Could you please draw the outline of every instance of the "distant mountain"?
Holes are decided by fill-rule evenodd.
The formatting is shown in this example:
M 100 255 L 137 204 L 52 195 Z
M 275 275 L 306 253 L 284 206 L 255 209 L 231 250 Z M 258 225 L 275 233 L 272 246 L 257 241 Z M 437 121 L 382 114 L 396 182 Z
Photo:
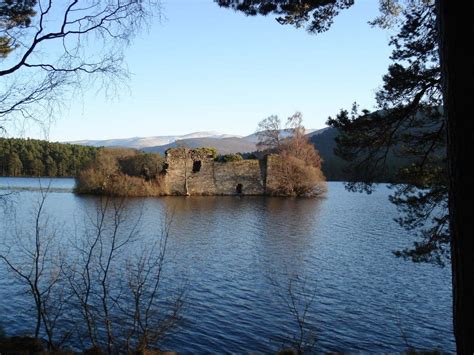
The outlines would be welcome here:
M 178 140 L 168 144 L 144 148 L 141 150 L 148 152 L 154 152 L 163 154 L 167 149 L 182 146 L 191 148 L 206 147 L 212 147 L 216 148 L 219 154 L 227 154 L 252 152 L 256 150 L 256 143 L 239 137 L 231 137 L 219 138 L 207 137 L 205 138 L 194 138 Z
M 197 138 L 183 139 L 164 145 L 143 148 L 142 150 L 148 152 L 154 152 L 163 154 L 169 148 L 183 146 L 191 148 L 202 147 L 215 147 L 220 154 L 243 153 L 256 151 L 257 136 L 255 134 L 243 137 L 219 138 Z M 328 180 L 344 180 L 344 174 L 343 170 L 346 164 L 346 162 L 334 155 L 334 149 L 336 145 L 335 139 L 338 134 L 337 130 L 333 128 L 327 127 L 319 130 L 310 130 L 307 135 L 318 150 L 323 160 L 323 171 Z
M 143 151 L 152 152 L 157 152 L 163 154 L 167 149 L 182 146 L 191 148 L 204 147 L 212 147 L 216 148 L 219 154 L 246 153 L 257 150 L 256 143 L 259 141 L 256 133 L 247 136 L 241 137 L 233 136 L 235 137 L 216 137 L 194 138 L 181 139 L 164 145 L 159 145 L 152 147 L 147 147 L 142 149 Z M 326 129 L 320 130 L 307 130 L 311 136 Z M 282 132 L 283 137 L 286 132 Z
M 246 153 L 255 151 L 258 140 L 256 133 L 244 137 L 219 133 L 220 132 L 197 132 L 185 135 L 177 136 L 138 137 L 126 139 L 98 140 L 90 140 L 71 142 L 77 144 L 93 146 L 118 147 L 126 147 L 138 149 L 148 152 L 154 152 L 164 154 L 167 149 L 182 146 L 191 148 L 204 147 L 215 147 L 219 154 Z M 312 129 L 307 131 L 307 135 L 318 150 L 324 161 L 323 166 L 323 170 L 328 180 L 340 180 L 344 178 L 343 169 L 346 163 L 341 159 L 334 155 L 334 148 L 337 146 L 334 140 L 338 133 L 334 128 L 327 127 L 319 130 Z
M 344 180 L 344 168 L 348 165 L 345 161 L 335 155 L 334 150 L 336 147 L 335 139 L 338 135 L 338 131 L 334 128 L 328 127 L 314 132 L 309 135 L 311 141 L 317 150 L 318 150 L 323 161 L 322 169 L 328 181 Z
M 147 137 L 137 137 L 120 139 L 98 140 L 80 140 L 67 143 L 98 147 L 118 147 L 139 149 L 152 152 L 164 152 L 166 149 L 180 145 L 184 145 L 189 147 L 212 146 L 216 148 L 222 154 L 227 154 L 241 152 L 247 152 L 254 151 L 258 138 L 256 133 L 244 137 L 236 135 L 225 134 L 213 131 L 205 131 L 201 132 L 196 132 L 184 135 L 155 136 Z M 308 129 L 307 132 L 310 136 L 323 130 Z M 282 131 L 282 136 L 286 136 L 286 132 Z
M 348 178 L 346 169 L 348 168 L 348 162 L 335 155 L 334 150 L 336 147 L 336 143 L 335 139 L 339 133 L 337 129 L 328 127 L 313 133 L 310 137 L 310 141 L 314 144 L 315 148 L 319 151 L 320 155 L 323 160 L 322 169 L 328 181 L 346 181 Z M 401 168 L 409 166 L 413 162 L 412 158 L 401 156 L 395 152 L 401 147 L 396 146 L 388 150 L 386 165 L 384 172 L 379 177 L 380 181 L 387 182 L 400 182 L 398 175 L 397 177 L 398 172 Z
M 67 143 L 98 147 L 122 147 L 140 149 L 151 147 L 161 146 L 169 144 L 179 140 L 183 140 L 199 138 L 213 138 L 217 139 L 232 138 L 240 138 L 240 136 L 224 134 L 212 131 L 206 131 L 202 132 L 196 132 L 184 135 L 141 137 L 137 137 L 120 139 L 98 140 L 81 140 Z

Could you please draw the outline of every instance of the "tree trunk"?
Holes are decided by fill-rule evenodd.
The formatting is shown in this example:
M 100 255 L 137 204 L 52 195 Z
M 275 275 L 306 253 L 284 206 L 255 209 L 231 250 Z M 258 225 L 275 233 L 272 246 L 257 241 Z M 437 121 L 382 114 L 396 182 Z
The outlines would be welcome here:
M 473 133 L 474 73 L 474 57 L 472 49 L 472 43 L 474 36 L 474 22 L 472 18 L 474 11 L 474 1 L 461 2 L 450 0 L 437 0 L 438 21 L 440 33 L 440 55 L 443 80 L 443 90 L 445 114 L 447 122 L 448 140 L 449 181 L 449 206 L 452 264 L 453 302 L 453 316 L 456 345 L 458 354 L 470 354 L 474 352 L 473 343 L 472 280 L 473 258 L 472 231 L 473 233 L 472 194 L 473 179 L 468 176 L 468 163 L 472 155 Z

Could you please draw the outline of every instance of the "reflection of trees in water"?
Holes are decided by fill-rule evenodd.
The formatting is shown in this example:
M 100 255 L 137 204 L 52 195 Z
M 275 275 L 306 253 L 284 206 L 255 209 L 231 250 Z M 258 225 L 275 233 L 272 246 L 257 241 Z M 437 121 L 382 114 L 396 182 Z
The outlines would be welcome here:
M 271 326 L 277 343 L 271 342 L 272 346 L 280 347 L 283 340 L 286 345 L 293 345 L 293 339 L 288 343 L 286 338 L 282 338 L 285 332 L 290 330 L 292 335 L 298 331 L 301 320 L 293 314 L 288 313 L 288 305 L 283 301 L 287 299 L 276 297 L 276 289 L 272 285 L 269 276 L 274 276 L 274 280 L 285 287 L 282 291 L 287 297 L 286 288 L 291 276 L 297 274 L 307 278 L 313 288 L 315 275 L 314 270 L 309 271 L 304 261 L 314 249 L 313 245 L 317 231 L 322 200 L 314 199 L 257 197 L 209 197 L 169 198 L 160 199 L 161 208 L 172 208 L 175 212 L 173 239 L 181 248 L 186 250 L 177 264 L 177 269 L 189 268 L 191 287 L 198 295 L 193 306 L 198 308 L 209 304 L 213 305 L 212 310 L 205 310 L 207 316 L 212 317 L 215 312 L 228 312 L 228 307 L 235 302 L 240 305 L 239 319 L 246 319 L 266 313 L 276 315 L 280 324 Z M 266 329 L 270 326 L 265 319 L 256 317 L 254 327 Z M 297 296 L 299 301 L 303 301 L 299 294 L 289 293 L 290 296 Z M 202 293 L 206 294 L 205 300 L 199 298 Z
M 174 210 L 174 225 L 171 241 L 177 248 L 186 250 L 185 255 L 177 255 L 177 259 L 182 258 L 181 262 L 175 260 L 178 269 L 188 270 L 200 279 L 207 276 L 213 278 L 225 272 L 229 278 L 246 273 L 258 277 L 260 282 L 266 283 L 264 277 L 275 272 L 282 273 L 305 273 L 305 261 L 313 250 L 322 200 L 316 199 L 256 197 L 218 197 L 170 197 L 146 201 L 144 211 L 154 208 L 162 210 L 169 209 Z M 256 276 L 254 270 L 259 270 Z
M 371 339 L 366 330 L 376 322 L 387 327 L 376 337 L 381 341 L 377 351 L 382 351 L 400 334 L 394 324 L 389 325 L 386 316 L 393 316 L 390 310 L 379 306 L 392 303 L 401 283 L 404 287 L 397 300 L 406 311 L 402 313 L 402 322 L 409 322 L 408 330 L 419 328 L 422 335 L 412 341 L 423 339 L 434 345 L 438 334 L 444 334 L 443 347 L 452 349 L 449 321 L 445 316 L 449 310 L 450 299 L 446 290 L 450 276 L 430 268 L 414 269 L 408 264 L 395 261 L 390 252 L 395 244 L 396 231 L 388 231 L 391 225 L 380 219 L 393 215 L 391 206 L 386 204 L 386 190 L 381 190 L 373 196 L 345 194 L 342 184 L 333 184 L 328 200 L 249 197 L 203 197 L 135 198 L 129 200 L 130 214 L 143 205 L 142 229 L 144 238 L 148 238 L 158 231 L 156 223 L 167 208 L 176 210 L 169 241 L 170 249 L 167 278 L 163 279 L 163 293 L 170 289 L 186 276 L 188 282 L 186 321 L 178 336 L 171 337 L 167 348 L 186 348 L 181 339 L 199 343 L 202 349 L 213 349 L 211 340 L 202 338 L 201 334 L 213 334 L 212 321 L 217 320 L 225 342 L 253 340 L 261 352 L 269 352 L 281 344 L 269 340 L 294 334 L 289 331 L 297 329 L 283 302 L 277 297 L 268 277 L 274 274 L 281 286 L 286 287 L 288 278 L 296 274 L 305 279 L 310 287 L 316 286 L 316 297 L 307 319 L 310 325 L 318 325 L 317 332 L 323 349 L 330 349 L 334 344 L 357 345 Z M 77 223 L 81 224 L 84 211 L 94 214 L 96 198 L 62 193 L 51 194 L 48 212 L 62 223 L 60 227 L 73 228 L 73 212 Z M 20 323 L 28 324 L 26 314 L 18 314 L 29 306 L 15 294 L 19 289 L 6 285 L 6 273 L 0 280 L 0 298 L 12 295 L 16 308 L 9 304 L 0 303 L 0 313 L 4 315 L 4 325 L 15 320 L 15 328 L 7 328 L 7 332 L 27 330 Z M 19 224 L 27 220 L 29 210 L 24 207 L 32 202 L 37 194 L 32 192 L 21 192 L 15 195 Z M 424 330 L 422 321 L 425 314 L 432 314 L 433 330 Z M 342 318 L 348 329 L 347 338 L 342 338 L 337 331 Z M 410 295 L 417 295 L 423 302 L 412 305 Z M 440 301 L 435 313 L 431 307 L 433 296 Z M 208 323 L 188 321 L 206 317 Z M 414 285 L 421 285 L 426 292 L 419 293 Z M 1 214 L 0 225 L 7 223 Z M 360 231 L 370 231 L 372 227 L 378 227 L 373 233 Z M 127 247 L 127 254 L 134 251 Z
M 280 258 L 285 253 L 285 259 L 299 260 L 303 257 L 317 234 L 317 227 L 322 201 L 321 199 L 254 197 L 198 197 L 180 198 L 170 197 L 157 200 L 163 209 L 171 209 L 175 211 L 175 231 L 179 234 L 210 233 L 225 239 L 225 235 L 216 235 L 220 232 L 226 234 L 238 235 L 242 242 L 253 243 L 258 252 L 271 258 Z M 275 260 L 274 264 L 280 263 Z

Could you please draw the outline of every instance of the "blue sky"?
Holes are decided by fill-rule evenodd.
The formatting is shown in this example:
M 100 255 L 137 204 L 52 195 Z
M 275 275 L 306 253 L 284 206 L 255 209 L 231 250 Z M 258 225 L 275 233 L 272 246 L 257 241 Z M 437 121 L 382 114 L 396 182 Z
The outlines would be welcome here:
M 148 31 L 141 34 L 126 51 L 126 62 L 132 75 L 128 85 L 121 90 L 119 97 L 111 98 L 91 90 L 80 100 L 70 105 L 50 128 L 49 140 L 63 140 L 121 138 L 138 136 L 169 135 L 211 130 L 232 134 L 246 135 L 254 132 L 259 120 L 273 114 L 285 118 L 298 110 L 303 113 L 306 128 L 323 128 L 328 116 L 337 113 L 340 108 L 350 108 L 352 101 L 358 101 L 362 107 L 375 108 L 374 93 L 381 84 L 389 62 L 389 32 L 371 27 L 366 23 L 378 15 L 378 0 L 360 0 L 350 9 L 340 13 L 330 31 L 317 35 L 310 35 L 302 29 L 279 25 L 272 17 L 250 17 L 219 7 L 210 0 L 173 0 L 164 3 L 165 20 L 154 22 Z

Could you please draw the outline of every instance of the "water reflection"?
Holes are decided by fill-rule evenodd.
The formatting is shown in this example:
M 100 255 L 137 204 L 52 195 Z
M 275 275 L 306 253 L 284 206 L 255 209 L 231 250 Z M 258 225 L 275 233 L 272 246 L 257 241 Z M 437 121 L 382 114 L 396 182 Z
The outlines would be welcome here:
M 295 329 L 284 304 L 277 297 L 268 278 L 277 277 L 283 280 L 289 275 L 297 274 L 308 279 L 317 290 L 317 301 L 311 311 L 311 321 L 318 326 L 319 348 L 323 351 L 350 351 L 399 352 L 406 349 L 397 324 L 402 323 L 406 333 L 413 334 L 411 342 L 416 348 L 430 350 L 439 347 L 446 351 L 454 351 L 450 311 L 450 269 L 439 269 L 429 265 L 408 263 L 393 257 L 392 250 L 411 245 L 410 237 L 392 221 L 397 212 L 387 201 L 387 190 L 382 188 L 371 196 L 347 193 L 340 183 L 330 183 L 328 196 L 323 199 L 306 199 L 250 197 L 175 197 L 131 199 L 127 202 L 131 220 L 141 217 L 140 227 L 143 238 L 153 238 L 160 220 L 167 211 L 175 211 L 170 240 L 170 257 L 167 279 L 171 288 L 174 283 L 188 282 L 188 306 L 183 328 L 166 340 L 163 347 L 184 352 L 246 352 L 250 351 L 271 352 L 277 350 L 279 345 L 269 339 L 290 334 Z M 47 209 L 52 218 L 62 224 L 64 238 L 80 238 L 87 219 L 94 215 L 98 197 L 55 192 L 48 199 Z M 29 220 L 28 207 L 38 196 L 37 192 L 20 191 L 16 197 L 17 221 L 24 223 Z M 0 313 L 5 314 L 13 329 L 27 329 L 20 323 L 27 320 L 27 314 L 19 318 L 10 304 L 0 303 Z M 0 299 L 15 297 L 17 304 L 25 301 L 8 279 L 0 278 Z M 8 230 L 6 215 L 2 216 L 0 227 Z

